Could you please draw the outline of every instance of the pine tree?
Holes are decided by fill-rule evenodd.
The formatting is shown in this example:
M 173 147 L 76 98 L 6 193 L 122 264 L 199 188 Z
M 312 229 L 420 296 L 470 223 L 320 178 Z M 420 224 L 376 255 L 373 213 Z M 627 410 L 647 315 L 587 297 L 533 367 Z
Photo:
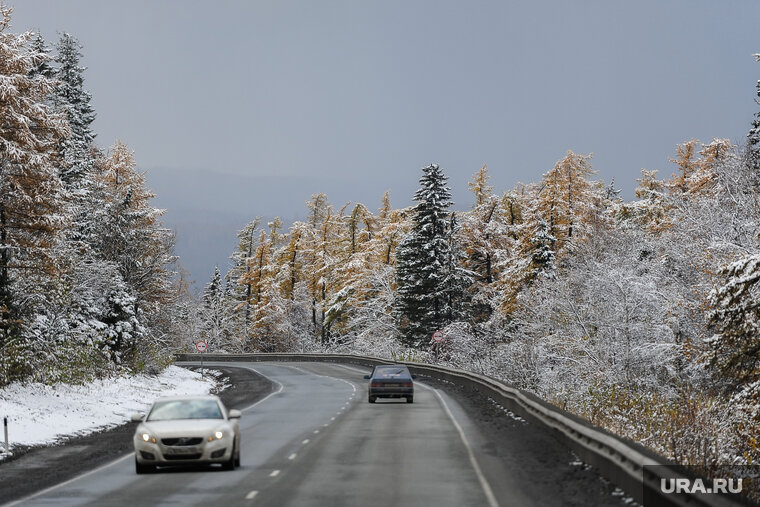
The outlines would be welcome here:
M 397 298 L 394 311 L 406 345 L 419 347 L 426 343 L 433 332 L 444 327 L 459 315 L 451 306 L 458 303 L 453 298 L 452 250 L 451 245 L 452 238 L 449 208 L 452 204 L 450 190 L 446 185 L 447 178 L 436 163 L 422 169 L 423 174 L 419 181 L 421 185 L 413 198 L 419 203 L 414 207 L 413 226 L 397 249 Z
M 224 286 L 219 269 L 216 266 L 214 272 L 209 282 L 205 287 L 201 298 L 203 314 L 202 332 L 204 336 L 214 348 L 224 344 L 226 336 L 226 307 L 224 299 Z
M 61 142 L 59 149 L 61 161 L 61 178 L 71 189 L 81 186 L 81 181 L 85 174 L 91 170 L 93 159 L 91 152 L 91 146 L 95 136 L 91 126 L 95 118 L 95 113 L 90 103 L 91 94 L 84 90 L 83 85 L 84 80 L 83 75 L 86 68 L 79 65 L 81 55 L 79 42 L 68 33 L 63 33 L 57 47 L 58 54 L 56 60 L 59 64 L 56 74 L 59 84 L 56 89 L 55 98 L 56 109 L 67 117 L 71 132 L 70 136 Z
M 760 111 L 757 111 L 753 120 L 748 135 L 746 150 L 746 162 L 755 178 L 756 185 L 760 187 Z M 760 105 L 760 80 L 756 83 L 757 97 L 756 102 Z M 760 62 L 760 54 L 754 54 L 755 59 Z
M 446 317 L 447 323 L 469 320 L 470 314 L 471 295 L 469 291 L 473 283 L 475 273 L 463 267 L 466 261 L 467 257 L 460 247 L 459 237 L 461 230 L 456 217 L 456 213 L 452 212 L 447 232 L 448 237 L 449 257 L 445 272 L 444 284 L 445 289 L 447 313 Z
M 759 301 L 760 291 L 760 254 L 752 254 L 742 258 L 724 268 L 721 273 L 725 278 L 725 283 L 711 292 L 710 301 L 714 308 L 709 314 L 710 321 L 715 327 L 717 332 L 709 341 L 710 350 L 708 354 L 710 364 L 730 380 L 732 386 L 736 387 L 760 380 L 760 305 Z
M 50 57 L 46 57 L 48 58 L 40 59 L 37 65 L 30 72 L 29 76 L 33 78 L 40 75 L 52 82 L 55 80 L 55 70 L 49 65 Z M 45 41 L 41 33 L 37 33 L 31 45 L 32 52 L 41 55 L 49 55 L 50 49 L 46 46 Z
M 531 240 L 531 247 L 529 280 L 533 280 L 539 277 L 554 278 L 555 261 L 555 253 L 552 247 L 556 243 L 556 239 L 550 234 L 548 225 L 544 220 L 539 220 L 534 234 Z

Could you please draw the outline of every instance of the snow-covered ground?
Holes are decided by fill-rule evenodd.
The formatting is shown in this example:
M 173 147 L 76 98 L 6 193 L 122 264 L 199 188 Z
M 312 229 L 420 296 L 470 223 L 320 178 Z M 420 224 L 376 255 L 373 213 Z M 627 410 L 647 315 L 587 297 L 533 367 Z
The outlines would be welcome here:
M 49 386 L 32 383 L 14 383 L 0 391 L 0 419 L 7 417 L 11 451 L 17 445 L 38 445 L 52 443 L 66 436 L 81 435 L 126 423 L 132 414 L 146 410 L 156 397 L 208 393 L 215 384 L 213 377 L 201 378 L 200 374 L 175 366 L 171 366 L 158 376 L 145 375 L 127 376 L 96 381 L 85 385 L 61 385 Z M 7 456 L 4 449 L 4 436 L 0 428 L 0 460 Z

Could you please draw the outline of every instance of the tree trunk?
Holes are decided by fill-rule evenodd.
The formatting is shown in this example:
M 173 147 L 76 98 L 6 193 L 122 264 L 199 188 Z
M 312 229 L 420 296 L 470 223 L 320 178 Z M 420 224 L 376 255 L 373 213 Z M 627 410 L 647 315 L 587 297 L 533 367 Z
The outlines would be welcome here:
M 10 308 L 11 304 L 10 297 L 10 282 L 8 273 L 8 269 L 10 253 L 7 243 L 7 221 L 5 211 L 4 204 L 0 202 L 0 347 L 4 346 L 6 341 L 10 334 L 11 324 L 11 315 Z

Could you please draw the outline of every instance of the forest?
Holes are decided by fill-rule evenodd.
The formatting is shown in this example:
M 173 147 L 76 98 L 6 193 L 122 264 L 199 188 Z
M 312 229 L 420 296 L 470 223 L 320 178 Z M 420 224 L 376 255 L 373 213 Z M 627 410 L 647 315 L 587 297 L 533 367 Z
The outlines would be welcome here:
M 470 210 L 453 211 L 446 175 L 436 163 L 422 169 L 414 207 L 394 209 L 387 191 L 377 212 L 358 202 L 333 206 L 324 193 L 315 193 L 307 203 L 306 218 L 285 228 L 281 220 L 252 219 L 240 232 L 226 277 L 217 269 L 201 296 L 197 333 L 216 352 L 339 352 L 446 365 L 485 374 L 531 392 L 606 429 L 641 443 L 679 463 L 697 465 L 712 473 L 729 465 L 753 465 L 759 457 L 756 438 L 760 431 L 760 306 L 758 302 L 760 210 L 760 113 L 755 113 L 745 146 L 734 146 L 726 139 L 688 140 L 674 148 L 672 175 L 660 178 L 656 171 L 642 170 L 633 201 L 623 201 L 614 185 L 598 180 L 590 155 L 569 152 L 537 181 L 496 193 L 484 165 L 468 182 L 475 202 Z M 431 339 L 438 329 L 446 336 L 439 344 Z
M 92 123 L 95 117 L 90 94 L 85 89 L 79 41 L 64 32 L 54 48 L 49 48 L 41 34 L 9 32 L 12 8 L 0 5 L 0 387 L 19 380 L 45 382 L 81 382 L 119 372 L 158 371 L 171 361 L 171 354 L 183 330 L 183 318 L 194 306 L 186 282 L 178 273 L 173 234 L 160 223 L 163 211 L 150 206 L 153 195 L 147 188 L 145 174 L 137 170 L 134 153 L 119 140 L 106 150 L 97 148 Z
M 738 147 L 725 139 L 687 140 L 674 148 L 670 176 L 642 169 L 633 201 L 624 201 L 614 184 L 598 179 L 591 154 L 568 153 L 536 181 L 499 192 L 490 185 L 487 165 L 474 172 L 469 184 L 474 206 L 454 211 L 444 169 L 433 163 L 421 170 L 414 206 L 394 209 L 387 191 L 377 211 L 360 203 L 332 204 L 323 192 L 311 196 L 300 220 L 291 224 L 254 217 L 239 233 L 229 266 L 216 271 L 196 301 L 174 253 L 172 232 L 165 228 L 131 150 L 118 141 L 105 151 L 97 147 L 91 125 L 95 117 L 84 83 L 79 42 L 66 32 L 52 49 L 38 33 L 10 34 L 10 8 L 0 9 L 0 387 L 16 381 L 79 382 L 124 371 L 158 371 L 198 338 L 207 340 L 210 352 L 348 352 L 396 360 L 436 363 L 485 374 L 536 394 L 558 406 L 673 459 L 714 471 L 724 466 L 757 463 L 760 428 L 760 308 L 757 282 L 760 277 L 760 112 L 749 112 L 747 142 Z M 430 339 L 437 329 L 445 334 L 440 344 Z

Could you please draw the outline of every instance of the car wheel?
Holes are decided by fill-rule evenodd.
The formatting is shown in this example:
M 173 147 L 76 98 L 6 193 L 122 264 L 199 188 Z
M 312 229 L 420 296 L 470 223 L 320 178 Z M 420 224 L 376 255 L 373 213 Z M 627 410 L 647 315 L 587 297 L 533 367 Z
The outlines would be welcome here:
M 375 403 L 376 399 L 377 398 L 373 396 L 369 396 L 368 398 L 368 402 L 371 403 Z
M 407 403 L 413 403 L 413 396 L 407 396 L 406 399 Z
M 150 465 L 146 465 L 140 464 L 137 460 L 137 458 L 135 458 L 135 468 L 136 474 L 146 474 L 155 471 L 155 466 Z
M 241 465 L 240 455 L 240 451 L 238 448 L 238 451 L 235 457 L 234 464 L 235 467 L 240 467 Z
M 223 463 L 222 462 L 222 466 L 223 470 L 234 470 L 235 466 L 235 445 L 233 441 L 233 447 L 230 456 L 229 460 Z

